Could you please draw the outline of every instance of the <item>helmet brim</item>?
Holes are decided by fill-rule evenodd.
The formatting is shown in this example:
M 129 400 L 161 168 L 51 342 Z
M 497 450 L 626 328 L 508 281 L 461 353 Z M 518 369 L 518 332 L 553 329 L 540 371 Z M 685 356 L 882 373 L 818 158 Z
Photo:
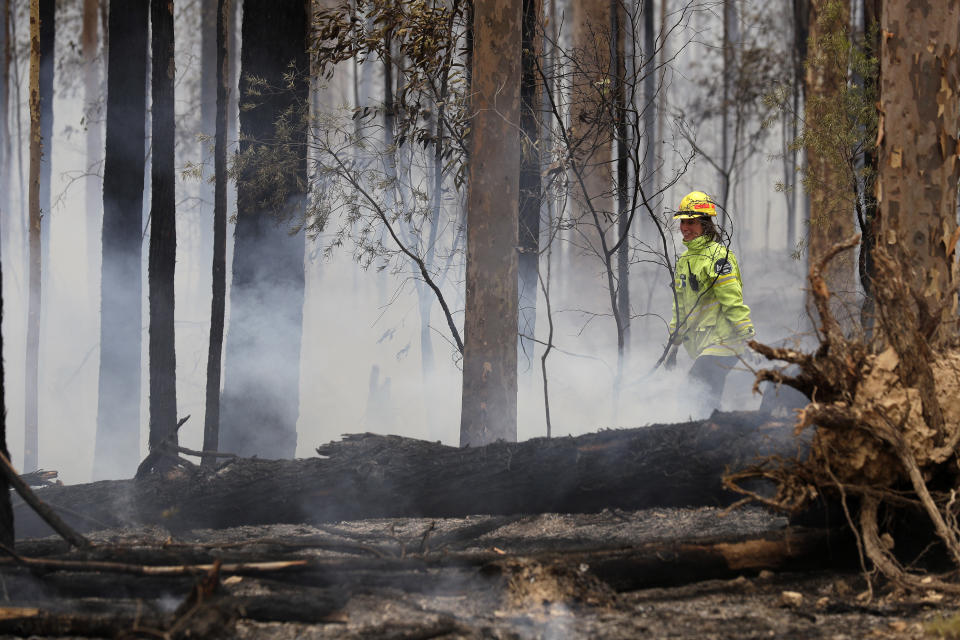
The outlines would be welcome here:
M 693 219 L 706 218 L 716 216 L 716 212 L 697 212 L 683 211 L 679 211 L 674 214 L 673 219 Z

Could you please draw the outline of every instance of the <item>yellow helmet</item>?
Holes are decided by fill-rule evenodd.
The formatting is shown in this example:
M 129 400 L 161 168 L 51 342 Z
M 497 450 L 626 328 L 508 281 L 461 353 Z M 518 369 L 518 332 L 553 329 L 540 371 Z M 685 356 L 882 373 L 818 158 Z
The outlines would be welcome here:
M 681 201 L 679 209 L 674 215 L 674 219 L 693 219 L 708 216 L 717 216 L 715 203 L 709 195 L 701 191 L 692 191 L 684 197 Z

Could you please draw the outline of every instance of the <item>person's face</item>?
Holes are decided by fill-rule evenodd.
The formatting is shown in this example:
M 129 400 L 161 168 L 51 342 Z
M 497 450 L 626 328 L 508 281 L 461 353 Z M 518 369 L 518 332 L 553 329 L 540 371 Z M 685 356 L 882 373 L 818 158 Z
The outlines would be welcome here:
M 688 242 L 702 235 L 703 231 L 703 227 L 701 221 L 698 219 L 680 219 L 680 231 L 682 235 L 683 241 Z

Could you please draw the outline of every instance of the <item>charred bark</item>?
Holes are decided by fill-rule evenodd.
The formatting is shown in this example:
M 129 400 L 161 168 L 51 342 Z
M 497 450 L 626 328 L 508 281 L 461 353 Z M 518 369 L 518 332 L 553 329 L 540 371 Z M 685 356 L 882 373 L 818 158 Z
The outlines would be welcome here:
M 177 436 L 175 329 L 174 324 L 174 281 L 176 257 L 174 146 L 175 133 L 174 112 L 174 23 L 172 0 L 151 0 L 152 51 L 152 114 L 151 215 L 149 259 L 149 323 L 150 402 L 149 443 L 151 449 L 171 438 L 175 445 Z
M 52 201 L 51 194 L 53 119 L 56 19 L 56 0 L 39 0 L 39 36 L 40 40 L 39 61 L 40 128 L 41 132 L 40 183 L 40 232 L 42 273 L 43 289 L 47 289 L 50 275 L 46 269 L 50 262 L 50 225 L 52 218 Z M 46 327 L 45 311 L 43 309 L 46 305 L 41 296 L 41 326 Z
M 145 150 L 147 34 L 149 1 L 145 0 L 125 0 L 122 11 L 110 11 L 109 18 L 107 113 L 103 200 L 100 360 L 96 443 L 94 457 L 94 478 L 131 477 L 139 461 L 141 334 L 141 247 Z
M 12 547 L 14 540 L 14 520 L 9 490 L 10 484 L 5 476 L 0 476 L 0 544 Z M 6 441 L 6 393 L 4 381 L 4 362 L 2 357 L 4 340 L 2 332 L 0 332 L 0 454 L 9 461 L 9 453 Z M 3 301 L 2 268 L 0 266 L 0 324 L 2 324 L 3 314 Z M 6 105 L 2 104 L 0 108 L 6 110 Z M 6 12 L 6 6 L 2 9 Z
M 284 164 L 282 179 L 265 179 L 269 184 L 257 184 L 256 166 L 247 166 L 238 178 L 238 195 L 231 295 L 231 321 L 227 332 L 220 437 L 222 449 L 245 455 L 258 455 L 270 458 L 292 457 L 296 449 L 296 425 L 299 403 L 299 371 L 304 291 L 305 236 L 290 231 L 302 223 L 306 168 L 306 110 L 308 106 L 307 6 L 305 2 L 276 3 L 271 0 L 245 0 L 243 7 L 240 98 L 251 102 L 241 110 L 241 155 Z M 277 211 L 264 210 L 263 200 L 274 201 Z M 266 91 L 257 91 L 261 80 L 270 88 Z M 280 149 L 270 144 L 280 139 Z M 283 118 L 286 131 L 277 123 Z
M 98 280 L 96 272 L 98 265 L 99 238 L 101 226 L 102 184 L 95 167 L 103 157 L 102 121 L 99 111 L 101 97 L 104 93 L 97 61 L 99 38 L 100 0 L 84 0 L 81 39 L 81 51 L 84 68 L 84 121 L 86 125 L 86 161 L 88 174 L 85 180 L 85 209 L 83 213 L 86 233 L 85 242 L 86 249 L 87 281 L 90 298 L 95 299 L 95 287 Z M 91 305 L 91 316 L 97 310 Z
M 245 460 L 228 463 L 215 473 L 184 469 L 172 478 L 151 477 L 139 482 L 121 481 L 39 489 L 37 494 L 55 508 L 67 508 L 63 518 L 79 530 L 157 523 L 175 530 L 286 522 L 330 522 L 363 518 L 411 516 L 433 517 L 552 512 L 594 512 L 609 508 L 730 504 L 736 496 L 722 488 L 720 479 L 726 468 L 743 466 L 757 456 L 771 454 L 789 456 L 798 453 L 790 426 L 755 414 L 715 414 L 709 421 L 589 434 L 575 438 L 540 439 L 517 443 L 502 442 L 478 448 L 459 448 L 393 436 L 358 435 L 317 449 L 323 457 L 292 461 Z M 22 537 L 48 534 L 30 513 L 18 511 L 17 532 Z
M 38 466 L 39 426 L 39 363 L 42 279 L 42 230 L 43 226 L 42 167 L 43 129 L 41 95 L 41 21 L 46 5 L 38 0 L 30 0 L 30 68 L 29 87 L 30 129 L 28 197 L 29 207 L 28 256 L 28 305 L 25 374 L 24 425 L 24 471 L 34 471 Z
M 229 40 L 231 0 L 218 0 L 216 10 L 216 52 L 217 65 L 215 158 L 212 283 L 211 318 L 206 378 L 206 397 L 203 447 L 205 451 L 217 451 L 219 446 L 220 414 L 220 393 L 226 294 L 227 189 L 227 165 L 226 142 L 228 123 L 227 109 L 229 59 L 227 49 Z M 212 466 L 215 460 L 210 456 L 204 459 L 204 465 Z
M 519 181 L 519 250 L 518 259 L 519 281 L 519 354 L 524 371 L 533 372 L 534 338 L 536 329 L 540 223 L 540 217 L 542 198 L 540 124 L 536 115 L 540 106 L 540 89 L 536 62 L 541 56 L 541 40 L 538 31 L 542 9 L 542 0 L 523 0 L 522 42 L 522 69 L 520 93 L 520 125 L 522 133 L 522 142 Z
M 764 569 L 782 570 L 848 566 L 843 559 L 855 557 L 843 542 L 820 530 L 773 527 L 770 520 L 762 530 L 675 539 L 662 531 L 650 540 L 633 527 L 650 519 L 651 513 L 607 512 L 593 516 L 567 520 L 561 526 L 578 533 L 573 539 L 555 539 L 558 529 L 542 516 L 524 520 L 480 517 L 479 524 L 445 521 L 430 523 L 462 541 L 459 545 L 423 548 L 424 533 L 404 546 L 387 523 L 358 531 L 351 526 L 312 536 L 289 535 L 281 540 L 243 537 L 231 544 L 229 531 L 208 542 L 165 543 L 162 538 L 138 535 L 109 545 L 71 552 L 44 540 L 21 544 L 20 568 L 0 560 L 4 583 L 12 596 L 0 615 L 0 632 L 138 637 L 121 633 L 149 629 L 167 631 L 172 638 L 191 628 L 197 638 L 204 621 L 218 620 L 226 631 L 238 620 L 349 624 L 357 608 L 346 606 L 357 595 L 366 603 L 395 600 L 402 593 L 418 599 L 442 592 L 444 598 L 469 598 L 483 610 L 540 610 L 550 602 L 608 608 L 617 605 L 619 591 L 676 585 L 705 579 L 752 575 Z M 396 624 L 379 620 L 362 635 L 343 634 L 347 637 L 428 637 L 472 626 L 469 616 L 456 621 L 419 608 L 417 618 L 399 632 Z M 662 514 L 667 530 L 691 514 Z M 623 531 L 628 526 L 631 537 L 611 541 L 604 532 Z M 40 574 L 46 599 L 41 607 L 34 601 Z M 172 615 L 166 602 L 190 593 Z M 385 549 L 389 553 L 369 554 L 368 548 Z M 517 525 L 529 536 L 517 540 Z M 409 532 L 410 522 L 392 523 Z
M 10 67 L 12 50 L 10 38 L 10 12 L 11 4 L 9 0 L 4 0 L 0 5 L 0 138 L 0 195 L 0 222 L 9 234 L 10 226 L 14 218 L 9 208 L 10 203 L 9 190 L 11 171 L 11 164 L 10 94 Z

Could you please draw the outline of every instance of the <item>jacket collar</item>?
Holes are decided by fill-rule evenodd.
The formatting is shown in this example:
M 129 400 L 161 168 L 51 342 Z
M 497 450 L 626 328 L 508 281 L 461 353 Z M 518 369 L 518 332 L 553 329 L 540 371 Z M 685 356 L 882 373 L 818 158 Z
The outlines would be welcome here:
M 709 238 L 703 235 L 701 235 L 689 241 L 682 241 L 688 250 L 700 250 L 706 248 L 711 242 Z

